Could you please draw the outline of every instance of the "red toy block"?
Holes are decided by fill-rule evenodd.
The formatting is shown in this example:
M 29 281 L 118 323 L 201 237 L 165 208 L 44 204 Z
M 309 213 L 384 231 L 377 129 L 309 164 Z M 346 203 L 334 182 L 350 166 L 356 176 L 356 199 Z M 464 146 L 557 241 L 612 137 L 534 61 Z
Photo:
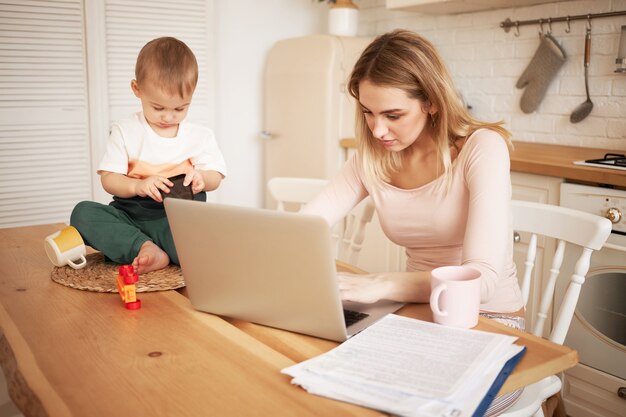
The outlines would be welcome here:
M 129 302 L 125 303 L 126 310 L 127 309 L 132 310 L 136 310 L 141 308 L 141 302 L 138 298 L 137 300 L 133 302 Z
M 127 309 L 138 309 L 141 307 L 141 303 L 136 297 L 136 288 L 135 284 L 138 280 L 138 275 L 136 274 L 132 265 L 121 265 L 118 270 L 118 275 L 116 280 L 117 284 L 117 288 L 120 296 L 126 305 Z

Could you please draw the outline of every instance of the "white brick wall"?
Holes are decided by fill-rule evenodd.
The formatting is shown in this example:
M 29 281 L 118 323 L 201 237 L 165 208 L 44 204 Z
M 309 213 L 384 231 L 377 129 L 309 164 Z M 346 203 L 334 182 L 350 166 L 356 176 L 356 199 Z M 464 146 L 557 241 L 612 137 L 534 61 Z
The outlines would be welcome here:
M 551 143 L 583 147 L 595 147 L 626 151 L 626 74 L 614 74 L 621 25 L 626 25 L 626 16 L 592 19 L 591 62 L 589 70 L 589 88 L 594 107 L 592 113 L 577 125 L 569 122 L 570 113 L 585 100 L 583 73 L 583 61 L 585 20 L 571 21 L 571 32 L 565 33 L 566 23 L 553 23 L 552 33 L 566 51 L 567 60 L 552 82 L 542 102 L 533 114 L 524 114 L 518 105 L 523 91 L 515 88 L 517 80 L 527 66 L 539 45 L 538 26 L 521 26 L 519 38 L 513 35 L 514 29 L 507 34 L 498 25 L 508 17 L 513 21 L 626 10 L 626 0 L 573 0 L 512 9 L 504 9 L 455 15 L 431 15 L 386 10 L 384 0 L 355 0 L 360 8 L 360 36 L 374 36 L 396 28 L 406 28 L 424 35 L 438 47 L 454 77 L 458 89 L 476 117 L 486 120 L 505 120 L 507 126 L 513 133 L 515 140 L 531 142 Z

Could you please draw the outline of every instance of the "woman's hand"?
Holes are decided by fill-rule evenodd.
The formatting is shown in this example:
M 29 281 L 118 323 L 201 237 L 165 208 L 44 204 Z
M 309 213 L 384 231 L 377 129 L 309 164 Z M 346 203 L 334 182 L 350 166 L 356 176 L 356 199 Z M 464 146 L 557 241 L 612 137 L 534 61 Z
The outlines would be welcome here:
M 381 275 L 375 274 L 366 274 L 368 275 L 345 273 L 338 273 L 339 289 L 343 300 L 353 301 L 363 303 L 373 303 L 388 297 L 391 283 Z
M 420 303 L 429 301 L 430 291 L 430 272 L 390 272 L 374 274 L 354 274 L 341 272 L 337 274 L 339 283 L 339 288 L 342 299 L 352 301 L 364 303 L 373 303 L 383 299 L 391 300 L 401 302 L 413 302 Z
M 173 186 L 173 183 L 166 178 L 161 176 L 150 176 L 144 179 L 138 180 L 135 184 L 135 194 L 141 197 L 149 197 L 158 202 L 163 202 L 160 191 L 169 192 L 171 187 Z

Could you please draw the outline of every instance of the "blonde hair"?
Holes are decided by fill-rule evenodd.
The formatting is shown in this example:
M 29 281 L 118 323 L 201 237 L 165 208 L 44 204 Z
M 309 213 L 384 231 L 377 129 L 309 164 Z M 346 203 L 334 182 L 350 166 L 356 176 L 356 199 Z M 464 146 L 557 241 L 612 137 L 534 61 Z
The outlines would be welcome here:
M 350 94 L 357 100 L 356 123 L 356 133 L 359 152 L 366 177 L 371 180 L 389 182 L 392 174 L 399 171 L 403 165 L 403 158 L 412 148 L 408 148 L 401 152 L 389 152 L 380 145 L 369 129 L 359 103 L 359 83 L 365 79 L 376 85 L 401 89 L 410 97 L 432 105 L 438 111 L 430 117 L 432 133 L 448 185 L 451 179 L 451 159 L 450 148 L 458 139 L 467 137 L 480 128 L 487 128 L 498 132 L 510 146 L 510 133 L 502 126 L 502 122 L 493 123 L 483 122 L 472 117 L 464 106 L 457 93 L 452 79 L 440 55 L 429 41 L 416 33 L 406 30 L 395 30 L 378 37 L 365 49 L 355 65 L 350 77 L 348 87 Z
M 178 94 L 181 98 L 194 92 L 198 78 L 198 66 L 195 56 L 191 50 L 184 42 L 172 37 L 160 37 L 149 42 L 140 50 L 135 67 L 135 78 L 139 86 L 148 80 L 155 83 L 170 94 Z

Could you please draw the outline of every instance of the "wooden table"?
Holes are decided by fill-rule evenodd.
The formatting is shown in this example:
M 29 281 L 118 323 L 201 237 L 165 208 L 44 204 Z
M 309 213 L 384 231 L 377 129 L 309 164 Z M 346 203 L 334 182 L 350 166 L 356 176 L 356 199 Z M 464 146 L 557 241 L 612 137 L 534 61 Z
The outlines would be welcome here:
M 578 361 L 578 355 L 576 351 L 566 346 L 559 345 L 525 332 L 520 331 L 481 316 L 475 329 L 485 331 L 510 335 L 518 338 L 516 344 L 526 346 L 527 351 L 510 376 L 506 380 L 499 393 L 504 394 L 538 381 L 549 375 L 557 374 L 576 365 Z M 224 318 L 241 330 L 261 341 L 266 345 L 290 358 L 296 362 L 300 362 L 326 352 L 338 345 L 338 343 L 246 322 L 238 319 Z M 431 322 L 433 321 L 432 312 L 428 304 L 407 304 L 395 314 Z M 365 272 L 344 263 L 338 261 L 338 270 L 347 272 L 360 273 Z
M 319 416 L 384 415 L 375 411 L 311 395 L 289 383 L 290 378 L 280 373 L 280 369 L 327 351 L 338 344 L 333 342 L 194 311 L 185 296 L 176 291 L 141 293 L 142 308 L 136 311 L 126 310 L 117 294 L 106 294 L 75 290 L 55 283 L 49 278 L 52 267 L 43 250 L 43 239 L 63 225 L 48 225 L 0 230 L 0 363 L 7 374 L 12 397 L 25 416 L 191 416 L 210 415 Z M 577 352 L 481 318 L 478 329 L 515 334 L 529 350 L 503 388 L 508 391 L 571 367 L 577 363 Z M 430 312 L 426 305 L 408 305 L 400 314 L 430 320 Z
M 281 369 L 294 364 L 293 360 L 267 346 L 218 317 L 194 311 L 188 300 L 176 291 L 141 293 L 142 309 L 134 311 L 125 309 L 118 294 L 106 294 L 77 290 L 57 284 L 49 278 L 53 267 L 44 253 L 43 242 L 45 237 L 59 229 L 61 225 L 43 226 L 0 230 L 0 339 L 0 363 L 9 374 L 8 381 L 14 400 L 25 416 L 75 417 L 150 416 L 233 416 L 237 415 L 280 416 L 381 416 L 379 412 L 311 395 L 290 383 L 290 377 L 280 373 Z

